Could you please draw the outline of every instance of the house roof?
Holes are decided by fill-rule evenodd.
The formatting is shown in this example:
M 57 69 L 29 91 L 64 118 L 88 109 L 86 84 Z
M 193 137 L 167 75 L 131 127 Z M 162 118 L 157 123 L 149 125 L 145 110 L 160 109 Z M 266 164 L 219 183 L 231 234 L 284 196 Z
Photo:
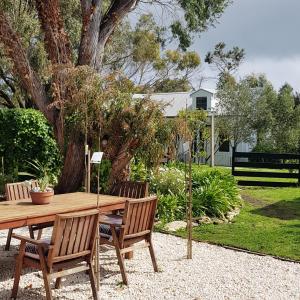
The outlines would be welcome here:
M 175 117 L 178 115 L 179 111 L 185 109 L 186 107 L 191 108 L 192 104 L 192 99 L 190 96 L 190 92 L 179 92 L 177 93 L 165 93 L 143 94 L 135 94 L 134 93 L 133 98 L 137 99 L 140 98 L 144 98 L 148 96 L 153 100 L 167 104 L 164 109 L 164 115 L 167 117 Z
M 203 91 L 205 91 L 213 95 L 214 95 L 216 91 L 212 89 L 206 88 L 201 88 L 199 89 L 194 91 L 189 95 L 191 96 L 196 93 L 202 90 Z
M 192 95 L 199 91 L 205 91 L 213 95 L 215 94 L 215 91 L 211 89 L 201 88 L 196 91 L 182 92 L 161 93 L 145 94 L 134 94 L 133 97 L 135 99 L 141 98 L 150 97 L 150 99 L 167 104 L 165 108 L 164 109 L 164 115 L 167 117 L 175 117 L 178 115 L 179 111 L 186 109 L 186 105 L 188 109 L 192 108 Z

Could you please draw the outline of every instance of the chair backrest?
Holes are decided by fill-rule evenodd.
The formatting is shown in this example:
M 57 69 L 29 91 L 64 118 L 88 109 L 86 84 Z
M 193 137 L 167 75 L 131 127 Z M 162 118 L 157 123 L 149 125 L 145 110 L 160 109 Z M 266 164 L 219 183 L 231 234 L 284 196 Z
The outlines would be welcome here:
M 92 256 L 95 243 L 96 234 L 99 224 L 99 212 L 96 208 L 92 210 L 57 215 L 55 221 L 51 241 L 52 246 L 49 251 L 48 258 L 48 266 L 50 267 L 54 263 L 85 256 Z
M 123 224 L 125 225 L 124 232 L 124 239 L 139 237 L 147 234 L 151 232 L 153 228 L 154 221 L 157 203 L 157 196 L 151 196 L 145 198 L 134 200 L 130 200 L 126 201 L 126 203 L 123 218 Z
M 122 181 L 114 184 L 110 191 L 110 195 L 117 196 L 132 198 L 143 198 L 148 196 L 148 184 L 149 183 L 145 182 Z
M 30 197 L 30 190 L 22 183 L 24 182 L 17 182 L 15 183 L 7 183 L 5 186 L 6 200 L 9 201 L 22 200 L 31 198 Z M 32 186 L 35 187 L 38 185 L 37 181 L 32 181 Z

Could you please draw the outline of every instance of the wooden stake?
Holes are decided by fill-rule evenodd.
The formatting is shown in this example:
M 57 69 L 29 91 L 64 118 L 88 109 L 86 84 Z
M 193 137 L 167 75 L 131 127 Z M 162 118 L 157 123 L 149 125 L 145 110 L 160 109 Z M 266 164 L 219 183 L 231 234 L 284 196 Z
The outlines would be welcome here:
M 189 174 L 188 178 L 189 182 L 188 203 L 188 211 L 187 226 L 188 232 L 187 251 L 187 259 L 192 259 L 192 147 L 190 142 L 189 161 Z
M 91 157 L 91 153 L 89 149 L 88 151 L 87 160 L 88 160 L 87 175 L 87 192 L 90 193 L 90 189 L 91 177 L 91 165 L 90 161 Z

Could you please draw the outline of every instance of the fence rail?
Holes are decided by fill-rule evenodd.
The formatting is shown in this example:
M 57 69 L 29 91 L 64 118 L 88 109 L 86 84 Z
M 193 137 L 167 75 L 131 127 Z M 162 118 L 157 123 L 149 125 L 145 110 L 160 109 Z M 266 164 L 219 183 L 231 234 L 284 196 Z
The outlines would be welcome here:
M 233 148 L 232 159 L 232 175 L 242 177 L 272 178 L 298 179 L 298 182 L 292 182 L 253 180 L 238 180 L 238 185 L 249 186 L 258 186 L 277 187 L 300 186 L 300 154 L 257 153 L 237 152 Z M 281 172 L 267 171 L 262 169 L 289 170 L 289 172 Z M 249 170 L 236 170 L 237 167 L 241 168 L 245 168 Z M 251 168 L 256 169 L 261 169 L 263 171 L 251 170 Z M 241 159 L 246 159 L 249 161 L 237 161 Z

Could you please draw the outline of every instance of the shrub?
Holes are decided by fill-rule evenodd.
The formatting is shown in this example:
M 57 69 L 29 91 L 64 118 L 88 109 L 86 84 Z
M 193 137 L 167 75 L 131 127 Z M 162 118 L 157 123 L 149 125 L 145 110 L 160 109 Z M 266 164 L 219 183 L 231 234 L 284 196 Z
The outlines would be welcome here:
M 193 165 L 192 172 L 193 208 L 193 217 L 198 217 L 203 215 L 207 215 L 213 217 L 224 218 L 227 213 L 240 204 L 240 200 L 238 196 L 238 189 L 234 177 L 229 174 L 227 170 L 223 170 L 213 169 L 201 166 Z M 162 222 L 167 222 L 177 220 L 181 220 L 185 218 L 186 206 L 185 177 L 183 169 L 184 165 L 180 164 L 181 170 L 177 168 L 174 164 L 161 168 L 151 176 L 150 185 L 151 191 L 157 193 L 159 198 L 158 205 L 158 216 Z
M 204 214 L 215 217 L 220 217 L 224 218 L 225 215 L 234 208 L 241 204 L 238 195 L 238 189 L 234 177 L 230 175 L 215 169 L 212 170 L 202 171 L 194 171 L 192 185 L 193 183 L 193 214 L 195 217 L 200 216 Z
M 184 173 L 180 170 L 174 167 L 161 167 L 154 173 L 150 177 L 150 190 L 158 195 L 158 206 L 157 210 L 159 219 L 164 223 L 173 221 L 183 219 L 185 215 L 186 207 L 185 192 L 185 180 Z
M 171 193 L 169 194 L 158 194 L 158 198 L 157 215 L 160 221 L 164 223 L 171 222 L 175 220 L 181 220 L 185 218 L 186 205 L 184 204 L 186 203 L 185 196 L 184 194 L 175 195 Z
M 130 167 L 130 179 L 133 181 L 147 181 L 149 180 L 148 171 L 146 168 L 144 163 L 140 161 L 135 159 L 131 164 Z
M 47 165 L 52 172 L 57 175 L 59 172 L 61 164 L 61 157 L 51 128 L 44 117 L 39 111 L 31 109 L 0 109 L 0 157 L 4 157 L 4 168 L 6 174 L 13 174 L 19 171 L 28 171 L 28 166 L 27 161 L 32 160 L 38 160 L 42 165 Z
M 150 187 L 152 192 L 166 195 L 171 193 L 175 195 L 177 195 L 183 193 L 185 189 L 185 177 L 184 172 L 174 167 L 160 167 L 150 178 Z

